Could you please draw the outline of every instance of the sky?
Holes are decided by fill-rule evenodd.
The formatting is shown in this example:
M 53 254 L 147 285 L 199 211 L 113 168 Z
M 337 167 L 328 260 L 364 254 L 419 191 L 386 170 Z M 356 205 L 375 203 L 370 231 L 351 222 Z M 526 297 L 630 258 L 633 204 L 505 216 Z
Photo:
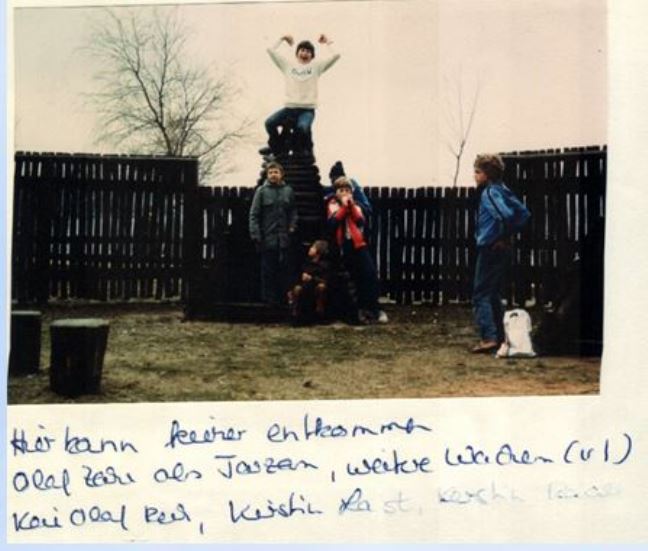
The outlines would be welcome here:
M 254 121 L 251 139 L 236 150 L 232 160 L 237 169 L 213 184 L 255 186 L 261 164 L 257 149 L 265 143 L 264 119 L 283 105 L 283 78 L 264 50 L 284 33 L 314 41 L 321 31 L 329 35 L 342 59 L 320 79 L 319 103 L 313 128 L 317 163 L 324 178 L 333 162 L 342 159 L 348 172 L 365 185 L 407 187 L 451 184 L 455 164 L 448 147 L 458 145 L 451 121 L 459 116 L 458 87 L 462 90 L 464 118 L 478 92 L 474 121 L 462 161 L 459 185 L 472 184 L 471 162 L 477 152 L 522 150 L 605 144 L 607 140 L 607 53 L 605 1 L 597 0 L 438 0 L 345 1 L 227 4 L 191 4 L 179 6 L 177 14 L 191 31 L 188 50 L 192 62 L 218 69 L 227 68 L 241 91 L 231 110 Z M 92 42 L 91 23 L 104 17 L 96 7 L 17 8 L 14 12 L 15 150 L 120 153 L 116 147 L 96 143 L 96 115 L 85 97 L 96 85 L 92 77 L 97 68 L 83 48 Z

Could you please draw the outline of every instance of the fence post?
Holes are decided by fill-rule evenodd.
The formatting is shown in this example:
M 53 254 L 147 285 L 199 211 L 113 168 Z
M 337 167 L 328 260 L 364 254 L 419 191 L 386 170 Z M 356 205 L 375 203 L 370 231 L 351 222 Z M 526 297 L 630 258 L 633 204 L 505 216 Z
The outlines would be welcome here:
M 184 177 L 182 228 L 182 300 L 191 305 L 192 297 L 192 287 L 196 285 L 201 267 L 202 233 L 202 214 L 199 203 L 198 184 L 198 159 L 191 159 L 183 163 L 182 170 Z
M 43 305 L 48 302 L 49 294 L 50 270 L 50 230 L 53 205 L 52 183 L 47 181 L 44 177 L 45 167 L 45 161 L 42 159 L 36 161 L 36 165 L 40 167 L 40 175 L 34 167 L 34 173 L 32 173 L 32 182 L 37 190 L 36 227 L 36 262 L 35 267 L 37 271 L 36 300 L 39 305 Z

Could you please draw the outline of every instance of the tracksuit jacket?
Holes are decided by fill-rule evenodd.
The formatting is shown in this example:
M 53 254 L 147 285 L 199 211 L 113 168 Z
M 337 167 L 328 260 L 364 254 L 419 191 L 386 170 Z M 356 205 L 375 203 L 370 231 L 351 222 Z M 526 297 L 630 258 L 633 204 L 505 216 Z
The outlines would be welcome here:
M 489 182 L 482 187 L 478 188 L 479 198 L 479 204 L 476 214 L 475 239 L 477 247 L 487 247 L 499 240 L 510 236 L 520 229 L 530 216 L 529 212 L 510 189 L 504 183 L 500 182 Z

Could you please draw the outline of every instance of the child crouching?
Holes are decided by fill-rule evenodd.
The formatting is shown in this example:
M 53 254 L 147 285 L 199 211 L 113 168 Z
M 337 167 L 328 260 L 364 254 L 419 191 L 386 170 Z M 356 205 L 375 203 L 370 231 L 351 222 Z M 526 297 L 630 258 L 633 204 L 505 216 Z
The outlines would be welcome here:
M 329 247 L 327 241 L 317 239 L 308 250 L 308 258 L 301 271 L 298 281 L 288 293 L 288 298 L 291 309 L 291 314 L 294 322 L 301 323 L 316 321 L 322 321 L 326 318 L 327 294 L 329 289 L 330 265 L 328 258 Z

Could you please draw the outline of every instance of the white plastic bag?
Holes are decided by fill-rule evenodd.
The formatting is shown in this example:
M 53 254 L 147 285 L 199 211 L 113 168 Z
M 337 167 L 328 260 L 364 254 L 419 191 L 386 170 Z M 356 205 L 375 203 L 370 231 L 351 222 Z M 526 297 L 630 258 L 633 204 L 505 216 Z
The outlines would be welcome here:
M 505 341 L 500 347 L 496 355 L 501 358 L 506 357 L 535 357 L 536 355 L 532 343 L 530 334 L 532 329 L 531 317 L 524 309 L 515 309 L 506 312 L 503 319 L 505 335 Z

